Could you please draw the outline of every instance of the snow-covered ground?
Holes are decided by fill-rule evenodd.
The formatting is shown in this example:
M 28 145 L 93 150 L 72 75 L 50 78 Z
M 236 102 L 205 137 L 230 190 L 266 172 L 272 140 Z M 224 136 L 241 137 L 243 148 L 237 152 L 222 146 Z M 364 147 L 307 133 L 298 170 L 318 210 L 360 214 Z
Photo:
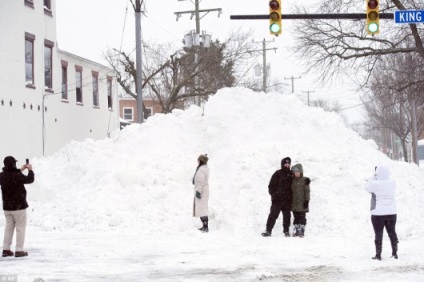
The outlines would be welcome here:
M 17 275 L 20 282 L 41 278 L 45 281 L 352 281 L 424 281 L 424 260 L 423 256 L 424 230 L 422 220 L 424 213 L 424 170 L 410 164 L 392 161 L 377 150 L 373 142 L 364 140 L 345 126 L 337 115 L 305 106 L 295 95 L 258 94 L 242 88 L 223 89 L 201 109 L 196 107 L 166 115 L 155 115 L 142 125 L 131 125 L 116 139 L 70 143 L 52 157 L 32 160 L 37 182 L 27 186 L 30 207 L 26 246 L 29 258 L 0 258 L 0 275 Z M 283 237 L 280 217 L 270 238 L 261 237 L 271 204 L 267 186 L 272 173 L 279 168 L 281 159 L 290 155 L 293 164 L 302 162 L 306 176 L 311 178 L 311 200 L 305 239 Z M 370 195 L 363 190 L 365 182 L 379 163 L 388 164 L 397 183 L 399 260 L 390 259 L 391 250 L 388 236 L 384 236 L 382 261 L 370 260 L 374 253 L 373 233 L 369 211 Z M 210 172 L 210 233 L 199 233 L 200 220 L 192 218 L 193 193 L 191 180 L 195 170 L 197 155 L 208 153 Z M 0 226 L 4 227 L 4 218 L 0 216 Z

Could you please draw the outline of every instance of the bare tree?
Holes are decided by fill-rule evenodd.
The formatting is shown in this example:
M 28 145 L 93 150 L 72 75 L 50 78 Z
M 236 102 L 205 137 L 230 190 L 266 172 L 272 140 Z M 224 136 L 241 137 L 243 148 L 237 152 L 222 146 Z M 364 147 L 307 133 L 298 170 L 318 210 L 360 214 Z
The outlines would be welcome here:
M 143 68 L 143 87 L 151 98 L 158 100 L 164 113 L 167 113 L 196 97 L 200 97 L 205 100 L 219 89 L 223 87 L 237 86 L 237 79 L 234 75 L 234 69 L 239 62 L 250 55 L 247 50 L 252 42 L 248 40 L 250 33 L 238 33 L 229 37 L 232 39 L 222 43 L 218 41 L 212 42 L 210 48 L 204 48 L 200 50 L 199 58 L 196 65 L 194 58 L 194 50 L 187 48 L 169 53 L 175 49 L 169 45 L 152 44 L 145 47 L 144 53 L 146 58 Z M 106 58 L 111 66 L 117 73 L 117 81 L 126 93 L 132 97 L 136 97 L 134 82 L 136 78 L 136 71 L 133 56 L 126 52 L 113 49 L 107 53 Z M 196 76 L 199 83 L 194 83 Z
M 387 56 L 377 64 L 379 72 L 374 72 L 371 78 L 369 92 L 363 99 L 368 101 L 364 103 L 366 111 L 370 120 L 369 127 L 373 130 L 385 133 L 384 129 L 389 129 L 400 139 L 405 161 L 408 161 L 407 146 L 408 140 L 411 133 L 412 123 L 412 107 L 415 103 L 419 106 L 423 106 L 423 101 L 421 93 L 424 86 L 421 75 L 424 69 L 423 60 L 418 54 L 396 54 Z M 417 117 L 417 126 L 418 134 L 422 133 L 424 129 L 424 116 L 421 111 Z
M 307 20 L 296 23 L 297 45 L 297 54 L 303 58 L 308 58 L 308 66 L 312 69 L 322 71 L 322 80 L 327 81 L 353 70 L 361 76 L 365 75 L 368 79 L 377 62 L 383 55 L 402 53 L 417 53 L 424 59 L 423 36 L 423 28 L 414 24 L 406 25 L 395 25 L 388 21 L 381 20 L 381 34 L 373 37 L 366 34 L 364 20 Z M 363 1 L 339 0 L 341 1 L 322 0 L 317 8 L 322 13 L 356 13 L 361 10 L 365 13 L 365 6 Z M 396 9 L 417 9 L 424 6 L 424 0 L 410 1 L 404 5 L 400 0 L 386 0 L 380 2 L 381 12 L 392 12 Z M 296 13 L 306 13 L 306 9 L 297 7 Z M 357 71 L 359 69 L 365 70 L 365 73 Z

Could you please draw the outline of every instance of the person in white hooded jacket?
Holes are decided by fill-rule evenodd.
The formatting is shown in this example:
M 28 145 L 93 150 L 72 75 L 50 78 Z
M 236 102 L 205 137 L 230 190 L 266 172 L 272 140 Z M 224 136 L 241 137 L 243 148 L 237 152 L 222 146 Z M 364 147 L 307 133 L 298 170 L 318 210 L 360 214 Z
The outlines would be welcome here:
M 387 166 L 383 165 L 380 165 L 375 168 L 375 176 L 367 184 L 365 190 L 372 194 L 371 201 L 371 220 L 373 225 L 375 236 L 375 241 L 376 255 L 372 259 L 381 260 L 382 245 L 384 228 L 385 227 L 390 239 L 392 250 L 392 257 L 396 259 L 398 258 L 397 252 L 398 250 L 398 238 L 395 230 L 397 217 L 395 197 L 396 182 L 390 178 L 390 172 Z

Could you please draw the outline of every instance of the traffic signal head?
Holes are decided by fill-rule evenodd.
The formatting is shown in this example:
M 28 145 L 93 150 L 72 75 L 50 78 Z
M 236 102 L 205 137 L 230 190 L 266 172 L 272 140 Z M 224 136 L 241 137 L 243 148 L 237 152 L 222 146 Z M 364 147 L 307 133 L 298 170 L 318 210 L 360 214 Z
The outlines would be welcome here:
M 270 0 L 269 3 L 269 8 L 270 30 L 270 34 L 278 36 L 278 35 L 282 33 L 281 16 L 281 0 Z
M 379 1 L 377 0 L 366 0 L 367 10 L 367 18 L 366 29 L 367 33 L 371 35 L 378 34 L 379 32 Z

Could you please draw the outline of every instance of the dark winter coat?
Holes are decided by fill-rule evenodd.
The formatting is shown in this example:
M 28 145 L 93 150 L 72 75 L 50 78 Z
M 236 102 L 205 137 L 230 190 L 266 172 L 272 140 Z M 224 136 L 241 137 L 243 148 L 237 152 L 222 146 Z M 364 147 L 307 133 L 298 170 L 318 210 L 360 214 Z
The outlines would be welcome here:
M 34 172 L 31 170 L 29 170 L 28 175 L 24 175 L 19 169 L 12 167 L 4 167 L 2 172 L 0 174 L 0 184 L 2 192 L 3 210 L 8 211 L 13 211 L 20 210 L 28 208 L 28 204 L 26 200 L 26 196 L 27 192 L 25 188 L 24 184 L 31 184 L 34 180 Z
M 306 179 L 307 178 L 303 176 L 303 169 L 301 164 L 296 164 L 293 168 L 297 166 L 301 169 L 302 172 L 299 178 L 294 176 L 292 183 L 291 189 L 293 194 L 292 207 L 291 211 L 296 212 L 309 212 L 310 190 L 310 186 L 305 184 Z
M 292 201 L 292 192 L 291 188 L 293 176 L 291 170 L 283 166 L 282 169 L 276 171 L 272 176 L 268 187 L 269 189 L 269 193 L 271 197 L 273 203 L 283 203 L 283 210 L 290 210 Z

